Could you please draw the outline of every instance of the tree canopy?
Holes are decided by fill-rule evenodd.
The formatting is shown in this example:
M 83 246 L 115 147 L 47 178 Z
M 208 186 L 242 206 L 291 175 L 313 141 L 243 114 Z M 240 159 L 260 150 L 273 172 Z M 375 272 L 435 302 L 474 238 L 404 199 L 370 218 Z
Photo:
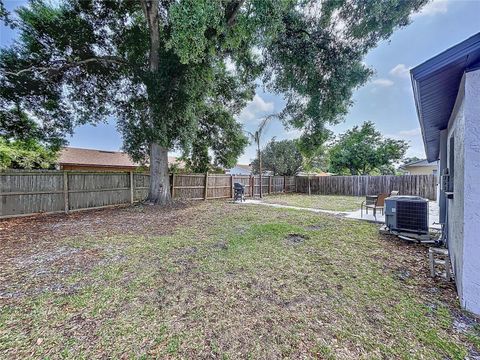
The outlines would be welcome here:
M 32 139 L 27 141 L 18 140 L 8 141 L 4 138 L 0 137 L 0 170 L 11 169 L 50 169 L 54 167 L 57 159 L 57 152 L 51 149 L 46 147 L 37 141 Z
M 301 170 L 303 162 L 303 158 L 298 148 L 295 140 L 287 140 L 277 141 L 273 139 L 261 150 L 262 166 L 262 171 L 271 171 L 273 175 L 290 176 L 296 175 Z M 259 161 L 258 156 L 252 163 L 254 173 L 259 174 Z
M 45 169 L 52 168 L 55 164 L 57 157 L 57 152 L 62 141 L 62 137 L 57 133 L 48 129 L 43 129 L 25 113 L 18 108 L 14 107 L 8 111 L 0 111 L 0 170 L 9 169 Z
M 169 201 L 168 150 L 176 149 L 201 158 L 210 153 L 215 162 L 230 167 L 247 142 L 235 117 L 253 96 L 256 79 L 261 78 L 268 90 L 285 95 L 286 105 L 280 116 L 285 125 L 303 130 L 300 146 L 306 154 L 323 143 L 328 135 L 325 124 L 339 122 L 351 103 L 352 91 L 366 82 L 372 71 L 362 61 L 365 54 L 381 40 L 388 38 L 396 28 L 407 25 L 411 14 L 419 9 L 427 0 L 354 1 L 256 0 L 150 0 L 128 1 L 70 0 L 52 3 L 37 0 L 18 10 L 19 37 L 13 46 L 0 50 L 0 108 L 3 113 L 16 107 L 33 115 L 43 128 L 59 133 L 69 133 L 78 124 L 100 122 L 113 115 L 124 138 L 124 147 L 136 160 L 149 159 L 151 177 L 149 197 L 151 201 L 163 203 Z M 233 71 L 227 69 L 226 64 L 232 64 Z
M 360 127 L 356 126 L 346 132 L 340 136 L 329 150 L 330 171 L 337 174 L 341 174 L 348 173 L 352 175 L 367 175 L 376 172 L 386 174 L 392 173 L 393 163 L 401 160 L 408 148 L 407 141 L 384 138 L 380 132 L 376 130 L 373 122 L 365 122 Z

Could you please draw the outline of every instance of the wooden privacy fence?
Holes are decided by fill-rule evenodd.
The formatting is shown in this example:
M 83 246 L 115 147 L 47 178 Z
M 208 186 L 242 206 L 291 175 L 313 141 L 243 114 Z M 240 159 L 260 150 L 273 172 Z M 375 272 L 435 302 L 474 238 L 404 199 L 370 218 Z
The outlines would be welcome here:
M 372 194 L 389 193 L 394 190 L 398 190 L 400 195 L 414 195 L 423 197 L 432 200 L 436 200 L 437 188 L 437 176 L 433 175 L 411 175 L 397 176 L 393 175 L 373 176 L 332 176 L 310 177 L 305 176 L 297 177 L 296 181 L 297 185 L 297 192 L 310 194 L 333 195 L 342 195 L 363 196 Z
M 233 198 L 233 187 L 235 183 L 240 183 L 245 186 L 245 195 L 248 197 L 260 195 L 260 176 L 239 175 L 205 174 L 173 174 L 171 180 L 171 192 L 173 198 L 196 200 L 205 199 Z M 262 190 L 264 195 L 276 193 L 295 192 L 295 176 L 262 176 Z
M 144 200 L 148 194 L 149 174 L 129 172 L 108 173 L 60 171 L 13 171 L 0 173 L 0 218 L 45 213 L 67 212 L 126 204 Z M 246 197 L 259 196 L 261 185 L 263 194 L 288 193 L 295 192 L 311 194 L 363 196 L 369 194 L 388 193 L 393 190 L 398 190 L 401 195 L 418 195 L 432 200 L 436 200 L 436 177 L 432 175 L 380 176 L 347 176 L 315 177 L 273 176 L 262 176 L 262 185 L 259 176 L 239 176 L 208 174 L 173 174 L 170 179 L 172 197 L 178 199 L 209 199 L 232 198 L 234 182 L 244 184 Z
M 13 171 L 0 173 L 0 218 L 12 217 L 42 213 L 54 213 L 75 211 L 113 206 L 132 203 L 144 200 L 148 194 L 149 174 L 130 172 L 83 172 L 61 171 Z M 245 187 L 246 196 L 258 196 L 260 191 L 259 177 L 204 174 L 173 174 L 170 179 L 172 197 L 179 199 L 206 199 L 229 198 L 233 197 L 233 186 L 235 182 L 242 183 Z M 270 177 L 263 176 L 262 181 L 264 194 L 287 192 L 295 192 L 295 177 L 274 176 Z
M 10 217 L 43 213 L 56 213 L 98 208 L 122 204 L 127 204 L 144 199 L 147 193 L 149 182 L 148 175 L 130 172 L 101 173 L 89 172 L 45 171 L 24 172 L 17 171 L 0 173 L 0 217 Z

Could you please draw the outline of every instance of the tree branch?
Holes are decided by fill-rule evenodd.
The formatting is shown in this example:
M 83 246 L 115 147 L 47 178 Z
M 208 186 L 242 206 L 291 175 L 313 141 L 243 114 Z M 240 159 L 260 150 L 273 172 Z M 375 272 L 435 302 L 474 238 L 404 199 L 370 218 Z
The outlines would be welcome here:
M 43 67 L 35 65 L 21 70 L 17 72 L 10 72 L 6 71 L 5 74 L 8 75 L 19 76 L 25 73 L 32 71 L 32 72 L 38 70 L 40 75 L 46 72 L 59 72 L 64 71 L 71 68 L 84 65 L 89 63 L 96 62 L 110 63 L 119 64 L 124 64 L 125 62 L 122 58 L 113 56 L 106 56 L 102 57 L 95 57 L 77 61 L 71 62 L 64 62 L 61 66 L 57 67 Z
M 310 37 L 313 35 L 311 33 L 304 29 L 294 29 L 290 27 L 288 27 L 287 25 L 286 30 L 293 33 L 298 33 L 296 34 L 301 33 L 305 34 Z
M 227 24 L 229 27 L 234 25 L 232 24 L 234 24 L 239 11 L 242 5 L 244 4 L 245 0 L 239 0 L 241 1 L 237 1 L 235 5 L 233 5 L 233 7 L 230 13 L 231 14 L 227 14 Z

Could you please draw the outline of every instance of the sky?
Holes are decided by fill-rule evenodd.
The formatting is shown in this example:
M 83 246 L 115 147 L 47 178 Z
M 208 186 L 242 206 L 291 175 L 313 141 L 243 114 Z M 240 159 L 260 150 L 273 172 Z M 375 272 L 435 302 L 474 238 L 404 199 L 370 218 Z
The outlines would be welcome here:
M 353 98 L 354 103 L 343 123 L 329 127 L 335 134 L 339 134 L 354 126 L 359 125 L 366 121 L 372 121 L 385 136 L 408 141 L 410 146 L 406 156 L 425 157 L 421 135 L 413 98 L 409 69 L 423 62 L 480 31 L 480 0 L 433 0 L 424 7 L 422 11 L 412 17 L 412 23 L 407 27 L 397 30 L 388 40 L 381 43 L 366 56 L 365 63 L 374 70 L 375 74 L 367 84 L 355 91 Z M 120 150 L 122 146 L 121 136 L 116 130 L 116 122 L 113 118 L 106 123 L 81 126 L 75 129 L 74 135 L 68 139 L 70 146 L 106 150 Z M 264 92 L 259 86 L 253 101 L 247 105 L 238 118 L 247 131 L 254 131 L 263 117 L 268 114 L 280 112 L 285 104 L 281 95 Z M 294 130 L 286 130 L 281 123 L 273 121 L 269 125 L 263 135 L 263 146 L 274 136 L 277 140 L 297 138 L 300 133 Z M 0 25 L 0 47 L 8 46 L 15 40 L 16 32 Z M 255 146 L 250 144 L 239 159 L 239 163 L 248 165 L 255 156 Z M 26 0 L 3 0 L 8 10 L 13 10 L 17 7 L 25 4 Z

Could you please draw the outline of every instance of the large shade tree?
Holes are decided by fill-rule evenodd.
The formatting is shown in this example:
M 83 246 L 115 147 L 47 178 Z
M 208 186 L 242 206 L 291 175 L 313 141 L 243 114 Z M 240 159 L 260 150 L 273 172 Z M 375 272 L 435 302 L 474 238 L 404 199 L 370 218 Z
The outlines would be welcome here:
M 359 0 L 143 0 L 133 1 L 69 0 L 49 3 L 37 0 L 18 11 L 19 41 L 0 52 L 0 105 L 3 112 L 15 106 L 29 112 L 49 128 L 69 133 L 77 124 L 102 121 L 112 114 L 116 117 L 124 139 L 124 147 L 134 158 L 149 160 L 151 176 L 149 200 L 156 203 L 169 202 L 168 150 L 175 148 L 188 153 L 209 150 L 227 166 L 231 164 L 247 141 L 234 117 L 253 95 L 254 81 L 260 76 L 268 89 L 284 95 L 287 104 L 281 115 L 285 125 L 304 130 L 301 145 L 304 152 L 312 151 L 326 139 L 325 124 L 339 122 L 351 103 L 352 90 L 366 82 L 372 71 L 362 63 L 363 56 L 380 41 L 389 37 L 396 28 L 407 25 L 411 14 L 419 9 L 427 0 L 397 0 L 381 1 Z M 234 65 L 235 71 L 226 71 L 226 63 Z
M 408 148 L 407 142 L 403 140 L 399 140 L 383 137 L 381 133 L 377 130 L 372 122 L 365 122 L 360 126 L 356 126 L 341 135 L 329 150 L 330 171 L 339 174 L 348 173 L 351 175 L 367 175 L 375 172 L 385 174 L 391 173 L 393 168 L 393 164 L 401 160 Z
M 274 138 L 269 142 L 261 152 L 262 168 L 263 171 L 269 171 L 273 173 L 273 175 L 288 176 L 292 176 L 297 174 L 302 169 L 303 161 L 302 155 L 298 149 L 296 140 L 284 140 L 278 141 Z M 259 161 L 259 156 L 252 162 L 253 171 L 258 174 L 260 172 Z

